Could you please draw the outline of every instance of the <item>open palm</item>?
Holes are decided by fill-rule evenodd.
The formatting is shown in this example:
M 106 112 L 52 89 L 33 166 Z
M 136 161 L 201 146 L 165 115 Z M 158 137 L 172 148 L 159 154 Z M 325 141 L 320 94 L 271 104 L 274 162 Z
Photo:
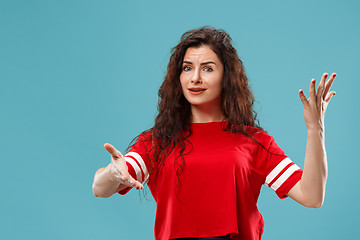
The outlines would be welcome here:
M 331 98 L 335 95 L 335 91 L 329 91 L 334 80 L 336 76 L 336 73 L 332 73 L 328 81 L 326 81 L 328 74 L 324 73 L 322 77 L 318 86 L 317 91 L 315 91 L 315 84 L 316 80 L 314 79 L 311 80 L 309 92 L 310 96 L 308 99 L 304 96 L 303 90 L 299 90 L 299 96 L 303 104 L 305 124 L 309 130 L 313 130 L 324 129 L 324 119 L 326 110 Z
M 143 189 L 143 185 L 129 174 L 125 159 L 121 152 L 116 149 L 115 147 L 108 143 L 107 142 L 104 146 L 104 147 L 111 155 L 111 170 L 113 175 L 120 183 L 130 187 L 134 187 L 139 190 Z

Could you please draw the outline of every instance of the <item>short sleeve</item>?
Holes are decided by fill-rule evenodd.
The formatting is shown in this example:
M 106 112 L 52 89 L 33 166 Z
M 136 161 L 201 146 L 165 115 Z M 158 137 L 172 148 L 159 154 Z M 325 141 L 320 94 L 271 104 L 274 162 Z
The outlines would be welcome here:
M 267 153 L 266 176 L 265 184 L 275 191 L 275 192 L 280 199 L 283 199 L 287 197 L 287 194 L 291 189 L 301 178 L 303 171 L 293 162 L 292 162 L 288 156 L 286 156 L 282 149 L 277 145 L 272 137 L 271 137 L 268 149 L 270 151 Z
M 146 145 L 149 141 L 147 137 L 149 133 L 144 133 L 140 134 L 137 140 L 124 157 L 125 158 L 129 173 L 133 178 L 140 182 L 147 182 L 149 178 L 148 165 L 149 167 L 149 158 L 147 149 Z M 119 194 L 124 195 L 132 189 L 132 187 L 128 187 L 118 192 Z

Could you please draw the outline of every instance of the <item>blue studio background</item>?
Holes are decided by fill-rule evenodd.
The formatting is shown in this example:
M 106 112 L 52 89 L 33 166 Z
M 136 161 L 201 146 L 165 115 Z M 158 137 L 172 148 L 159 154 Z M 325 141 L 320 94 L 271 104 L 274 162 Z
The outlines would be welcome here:
M 335 239 L 354 239 L 358 238 L 357 219 L 359 212 L 358 169 L 360 165 L 357 156 L 360 112 L 358 104 L 359 78 L 356 72 L 360 65 L 360 5 L 358 1 L 202 1 L 119 1 L 69 0 L 65 1 L 37 0 L 0 0 L 0 127 L 1 192 L 0 205 L 0 239 L 152 239 L 156 204 L 148 190 L 146 199 L 134 189 L 125 196 L 116 195 L 106 199 L 93 197 L 91 186 L 95 171 L 109 163 L 110 159 L 102 144 L 110 142 L 123 151 L 135 136 L 152 125 L 156 112 L 157 92 L 165 74 L 171 48 L 177 44 L 182 33 L 208 24 L 226 30 L 230 35 L 246 68 L 256 100 L 256 107 L 262 125 L 293 160 L 302 168 L 306 143 L 306 131 L 298 91 L 301 87 L 308 97 L 309 81 L 315 77 L 318 81 L 324 72 L 337 73 L 333 88 L 337 93 L 330 103 L 326 116 L 326 144 L 328 157 L 329 173 L 325 203 L 321 209 L 308 209 L 289 199 L 281 200 L 265 186 L 259 198 L 259 208 L 265 219 L 264 239 Z

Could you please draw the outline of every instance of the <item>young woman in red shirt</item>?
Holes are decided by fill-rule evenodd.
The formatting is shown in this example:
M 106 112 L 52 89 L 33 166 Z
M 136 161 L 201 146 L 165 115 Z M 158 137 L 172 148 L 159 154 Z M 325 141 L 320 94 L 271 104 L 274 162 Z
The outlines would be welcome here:
M 323 205 L 327 175 L 327 162 L 324 135 L 324 117 L 327 106 L 335 92 L 329 90 L 336 75 L 324 73 L 317 88 L 313 78 L 310 84 L 310 98 L 306 98 L 302 90 L 298 93 L 303 104 L 304 118 L 308 133 L 304 169 L 300 169 L 277 145 L 272 137 L 265 132 L 257 123 L 256 114 L 253 108 L 254 98 L 249 87 L 243 64 L 231 42 L 231 38 L 225 31 L 208 27 L 187 31 L 181 38 L 180 43 L 174 47 L 167 69 L 167 74 L 159 91 L 158 115 L 152 128 L 140 134 L 125 156 L 109 143 L 104 146 L 111 156 L 110 164 L 96 172 L 93 185 L 94 196 L 109 197 L 115 193 L 125 194 L 132 188 L 143 189 L 143 182 L 147 184 L 157 204 L 155 224 L 155 240 L 182 239 L 220 239 L 253 240 L 261 239 L 264 225 L 263 219 L 257 208 L 257 201 L 262 184 L 272 188 L 281 199 L 288 197 L 307 207 L 317 208 Z

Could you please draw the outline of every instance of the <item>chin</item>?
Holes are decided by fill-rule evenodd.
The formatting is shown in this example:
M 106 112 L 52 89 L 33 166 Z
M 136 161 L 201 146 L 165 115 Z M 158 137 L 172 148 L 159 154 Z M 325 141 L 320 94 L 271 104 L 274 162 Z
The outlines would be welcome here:
M 189 102 L 189 99 L 187 99 L 190 104 L 190 105 L 199 106 L 208 104 L 208 102 L 201 101 L 191 100 L 191 98 Z

